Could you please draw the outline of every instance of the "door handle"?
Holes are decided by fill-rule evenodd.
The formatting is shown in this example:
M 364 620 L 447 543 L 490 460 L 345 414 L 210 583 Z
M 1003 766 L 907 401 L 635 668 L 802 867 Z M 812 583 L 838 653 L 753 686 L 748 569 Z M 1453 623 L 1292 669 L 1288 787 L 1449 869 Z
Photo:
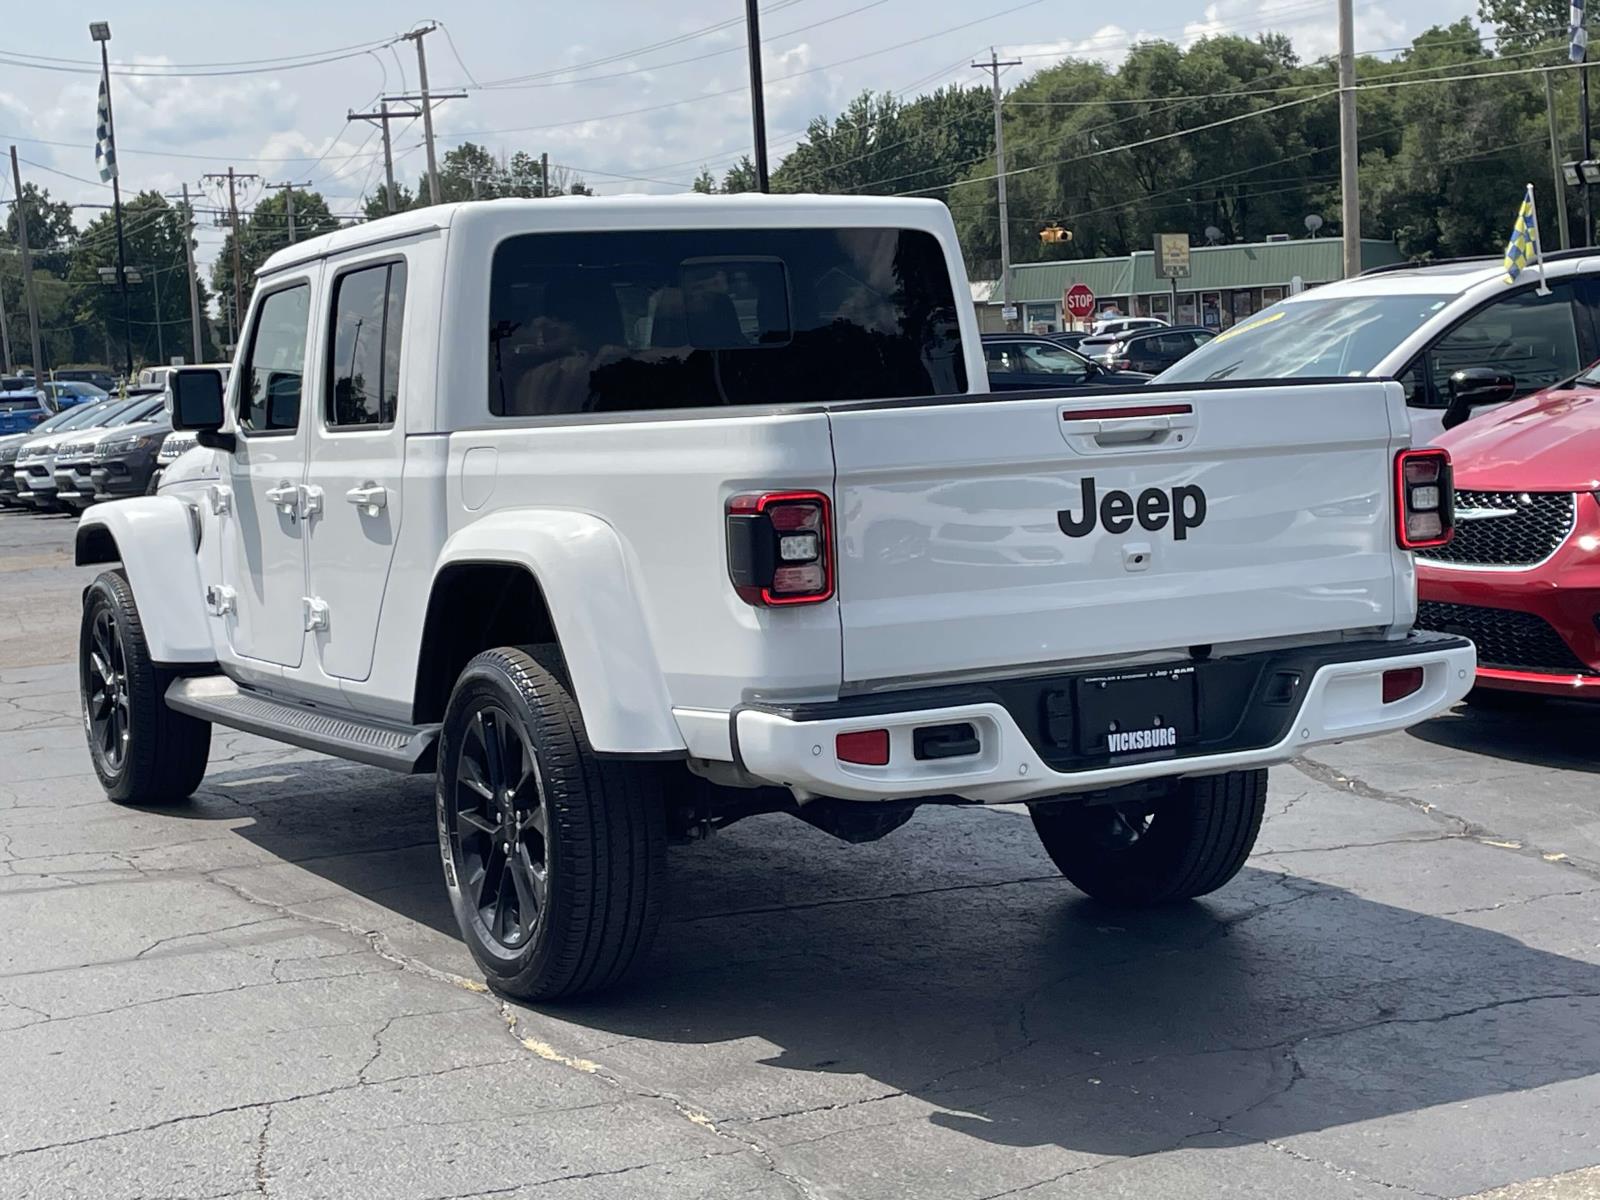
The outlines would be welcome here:
M 375 515 L 387 506 L 387 489 L 371 481 L 346 492 L 346 499 L 350 503 L 364 509 L 368 515 Z
M 295 515 L 298 506 L 299 494 L 298 486 L 284 481 L 277 486 L 264 491 L 265 497 L 281 511 L 289 515 Z

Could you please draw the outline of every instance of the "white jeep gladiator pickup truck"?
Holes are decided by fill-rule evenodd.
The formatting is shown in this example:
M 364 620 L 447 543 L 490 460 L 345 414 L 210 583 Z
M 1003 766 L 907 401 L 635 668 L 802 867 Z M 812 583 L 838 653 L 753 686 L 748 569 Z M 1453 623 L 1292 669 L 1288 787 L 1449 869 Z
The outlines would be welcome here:
M 115 564 L 85 591 L 80 669 L 87 738 L 96 771 L 113 801 L 179 802 L 201 783 L 214 723 L 400 772 L 434 773 L 443 875 L 466 942 L 495 989 L 528 999 L 572 995 L 614 983 L 642 958 L 661 916 L 666 845 L 757 813 L 789 812 L 849 841 L 882 837 L 923 804 L 1028 804 L 1044 847 L 1074 885 L 1113 902 L 1145 904 L 1194 898 L 1228 882 L 1249 854 L 1262 817 L 1266 768 L 1309 746 L 1404 728 L 1461 699 L 1475 675 L 1470 641 L 1414 632 L 1413 549 L 1451 536 L 1451 476 L 1443 451 L 1411 449 L 1402 388 L 1383 379 L 987 394 L 981 341 L 949 212 L 926 200 L 759 196 L 503 201 L 429 208 L 314 238 L 277 253 L 260 272 L 231 380 L 200 367 L 173 376 L 174 423 L 199 441 L 166 470 L 158 494 L 93 508 L 77 530 L 77 562 Z

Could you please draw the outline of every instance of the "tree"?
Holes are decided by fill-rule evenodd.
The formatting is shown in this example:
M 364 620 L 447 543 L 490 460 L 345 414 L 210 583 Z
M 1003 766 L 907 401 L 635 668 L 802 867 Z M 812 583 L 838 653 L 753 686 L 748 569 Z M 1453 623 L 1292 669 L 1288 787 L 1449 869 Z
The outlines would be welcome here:
M 286 193 L 279 191 L 263 197 L 240 223 L 240 254 L 243 273 L 241 295 L 243 306 L 248 309 L 255 274 L 271 255 L 289 244 Z M 319 192 L 294 189 L 295 237 L 299 241 L 341 228 L 342 222 L 332 214 L 324 197 Z M 233 300 L 233 235 L 230 229 L 212 268 L 211 280 L 221 303 L 231 311 Z M 231 314 L 237 332 L 239 314 Z
M 23 200 L 27 210 L 29 241 L 35 268 L 54 274 L 62 274 L 67 270 L 72 242 L 77 233 L 73 222 L 72 207 L 69 203 L 52 201 L 48 189 L 42 190 L 31 181 L 23 183 Z M 13 203 L 8 208 L 4 229 L 4 242 L 14 247 L 19 241 L 17 205 Z
M 993 114 L 990 93 L 984 88 L 947 88 L 905 104 L 890 94 L 861 93 L 832 123 L 820 116 L 812 121 L 803 140 L 772 175 L 773 191 L 843 193 L 889 193 L 931 188 L 938 197 L 974 163 L 993 155 Z
M 131 332 L 132 355 L 137 364 L 162 363 L 174 355 L 192 355 L 191 328 L 183 213 L 157 192 L 142 192 L 123 203 L 127 267 L 140 273 L 138 282 L 129 281 L 127 327 Z M 76 240 L 71 267 L 64 285 L 72 295 L 75 320 L 93 333 L 77 343 L 74 358 L 110 358 L 113 365 L 121 361 L 125 322 L 122 292 L 116 282 L 117 245 L 113 214 L 105 211 L 91 221 Z M 203 352 L 210 358 L 217 352 L 203 331 Z M 95 342 L 102 339 L 115 348 L 110 354 Z M 202 288 L 201 306 L 208 300 Z
M 1541 43 L 1560 38 L 1568 27 L 1571 9 L 1570 0 L 1478 0 L 1478 16 L 1484 24 L 1493 26 L 1498 36 L 1501 54 L 1529 48 Z

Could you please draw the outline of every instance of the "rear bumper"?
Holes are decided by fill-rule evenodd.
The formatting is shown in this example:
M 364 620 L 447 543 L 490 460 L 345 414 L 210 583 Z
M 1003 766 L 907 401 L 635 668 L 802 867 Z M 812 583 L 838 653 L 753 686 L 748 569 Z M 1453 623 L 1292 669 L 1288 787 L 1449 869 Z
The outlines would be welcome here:
M 884 696 L 819 705 L 742 707 L 731 715 L 735 758 L 755 778 L 805 794 L 868 801 L 950 795 L 983 803 L 1009 803 L 1065 793 L 1103 790 L 1148 779 L 1210 774 L 1283 762 L 1312 746 L 1400 730 L 1432 717 L 1461 699 L 1473 684 L 1476 655 L 1465 638 L 1424 634 L 1398 641 L 1345 644 L 1226 662 L 1229 670 L 1251 678 L 1243 704 L 1200 714 L 1225 730 L 1222 737 L 1196 739 L 1191 748 L 1095 759 L 1051 744 L 1038 714 L 1047 696 L 1068 695 L 1077 675 L 924 692 L 925 703 Z M 924 726 L 970 723 L 978 734 L 979 752 L 960 758 L 917 760 L 913 753 L 913 731 Z M 834 752 L 838 734 L 887 729 L 891 746 L 888 766 L 841 763 Z M 1416 692 L 1392 703 L 1383 702 L 1383 673 L 1398 668 L 1422 668 L 1423 684 Z

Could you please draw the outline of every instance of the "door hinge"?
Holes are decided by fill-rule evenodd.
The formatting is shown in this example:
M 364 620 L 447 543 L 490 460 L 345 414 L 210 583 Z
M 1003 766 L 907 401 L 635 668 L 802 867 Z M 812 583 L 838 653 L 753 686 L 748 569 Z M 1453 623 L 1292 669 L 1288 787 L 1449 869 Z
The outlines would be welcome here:
M 323 513 L 323 505 L 324 491 L 320 486 L 312 485 L 300 485 L 301 517 L 306 520 Z
M 231 489 L 218 485 L 210 485 L 207 489 L 207 498 L 209 507 L 212 513 L 219 516 L 230 513 L 232 505 L 231 500 L 232 494 Z
M 315 597 L 302 597 L 305 631 L 326 631 L 329 626 L 329 610 L 327 605 L 322 599 Z
M 207 585 L 205 589 L 205 603 L 208 610 L 213 616 L 222 616 L 236 611 L 236 594 L 234 588 L 218 585 Z

